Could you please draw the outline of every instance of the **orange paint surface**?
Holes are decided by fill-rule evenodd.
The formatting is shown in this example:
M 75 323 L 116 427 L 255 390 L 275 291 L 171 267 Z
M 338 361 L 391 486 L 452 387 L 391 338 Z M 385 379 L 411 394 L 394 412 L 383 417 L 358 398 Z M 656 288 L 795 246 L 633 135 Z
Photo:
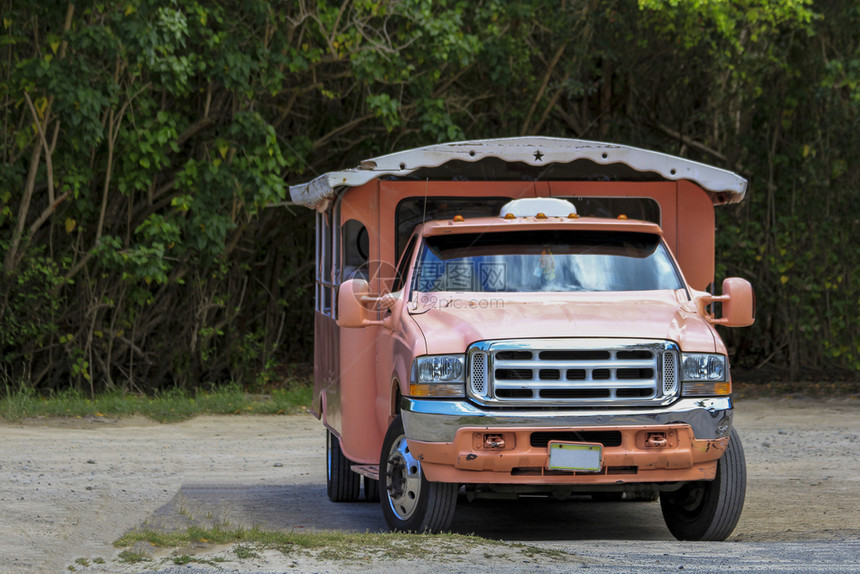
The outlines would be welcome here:
M 411 451 L 422 463 L 422 467 L 429 480 L 468 483 L 542 483 L 563 484 L 567 483 L 610 484 L 618 482 L 655 482 L 669 480 L 697 480 L 712 479 L 716 462 L 725 451 L 729 439 L 697 440 L 688 425 L 659 425 L 655 426 L 626 427 L 560 428 L 461 428 L 452 443 L 432 443 L 408 440 Z M 534 431 L 550 435 L 554 432 L 568 432 L 572 430 L 609 432 L 616 431 L 621 434 L 621 445 L 603 448 L 603 471 L 597 473 L 552 471 L 547 469 L 547 446 L 531 446 L 531 435 Z M 489 434 L 503 435 L 507 438 L 504 449 L 484 448 L 481 440 L 477 438 Z M 666 448 L 647 447 L 645 441 L 647 433 L 664 432 L 669 439 Z

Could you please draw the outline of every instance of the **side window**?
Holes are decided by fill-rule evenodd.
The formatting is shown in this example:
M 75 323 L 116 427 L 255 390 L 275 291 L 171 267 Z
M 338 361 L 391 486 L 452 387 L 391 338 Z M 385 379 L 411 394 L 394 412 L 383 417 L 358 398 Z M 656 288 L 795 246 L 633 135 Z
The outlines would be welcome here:
M 411 260 L 417 241 L 417 236 L 413 236 L 403 254 L 397 268 L 394 284 L 392 288 L 392 292 L 397 292 L 403 288 L 408 272 L 408 266 Z
M 316 257 L 315 290 L 316 310 L 330 317 L 335 317 L 334 303 L 335 293 L 333 261 L 334 263 L 334 252 L 333 229 L 331 223 L 332 214 L 329 212 L 316 214 Z
M 600 217 L 615 218 L 619 215 L 624 214 L 629 218 L 652 222 L 661 225 L 661 210 L 658 202 L 652 198 L 642 197 L 560 197 L 572 202 L 575 206 L 579 215 L 589 217 Z
M 341 282 L 353 278 L 359 278 L 368 279 L 369 238 L 367 230 L 363 223 L 353 218 L 343 223 L 341 235 L 342 243 L 341 251 L 343 259 Z
M 396 235 L 395 240 L 396 256 L 402 254 L 407 241 L 417 226 L 423 222 L 438 219 L 447 219 L 459 214 L 466 217 L 494 216 L 499 214 L 500 208 L 512 198 L 505 197 L 463 198 L 459 197 L 412 197 L 401 200 L 396 207 L 395 218 Z

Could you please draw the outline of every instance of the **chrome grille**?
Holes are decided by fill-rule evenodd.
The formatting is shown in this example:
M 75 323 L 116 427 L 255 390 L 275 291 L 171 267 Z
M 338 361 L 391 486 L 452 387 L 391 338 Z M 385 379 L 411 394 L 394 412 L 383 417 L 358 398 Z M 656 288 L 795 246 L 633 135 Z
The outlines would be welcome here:
M 482 341 L 469 348 L 469 384 L 471 397 L 481 404 L 539 406 L 552 405 L 601 406 L 643 406 L 670 403 L 677 393 L 677 347 L 673 342 L 630 339 L 534 339 L 520 340 Z
M 470 364 L 471 380 L 471 390 L 473 394 L 480 396 L 486 396 L 487 384 L 486 357 L 486 353 L 480 352 L 475 352 L 471 354 Z
M 673 394 L 677 386 L 677 356 L 675 352 L 667 351 L 663 355 L 663 388 L 664 394 L 668 395 Z

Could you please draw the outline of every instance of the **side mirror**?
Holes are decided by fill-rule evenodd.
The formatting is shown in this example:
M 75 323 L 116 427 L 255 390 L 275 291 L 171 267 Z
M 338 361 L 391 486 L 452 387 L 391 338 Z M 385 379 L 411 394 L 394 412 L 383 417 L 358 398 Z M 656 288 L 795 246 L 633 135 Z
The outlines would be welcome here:
M 341 284 L 338 293 L 338 310 L 337 324 L 339 327 L 354 328 L 359 328 L 367 326 L 369 322 L 368 316 L 369 312 L 362 303 L 362 298 L 368 296 L 369 292 L 368 282 L 363 279 L 350 279 Z
M 361 328 L 374 325 L 381 325 L 384 321 L 370 320 L 370 314 L 378 310 L 389 308 L 394 304 L 395 300 L 388 294 L 378 297 L 370 295 L 367 280 L 356 278 L 345 281 L 340 285 L 338 296 L 338 314 L 337 323 L 338 327 L 355 328 Z
M 755 320 L 755 296 L 753 288 L 747 280 L 740 278 L 728 278 L 723 281 L 722 289 L 723 295 L 726 299 L 722 303 L 722 320 L 725 325 L 731 327 L 743 327 L 752 325 Z
M 722 296 L 713 296 L 707 295 L 699 299 L 700 309 L 705 317 L 713 324 L 723 325 L 729 327 L 745 327 L 753 324 L 755 320 L 755 296 L 752 286 L 747 280 L 739 278 L 727 278 L 722 282 Z M 717 318 L 704 312 L 705 307 L 712 302 L 720 302 L 722 306 L 722 318 Z

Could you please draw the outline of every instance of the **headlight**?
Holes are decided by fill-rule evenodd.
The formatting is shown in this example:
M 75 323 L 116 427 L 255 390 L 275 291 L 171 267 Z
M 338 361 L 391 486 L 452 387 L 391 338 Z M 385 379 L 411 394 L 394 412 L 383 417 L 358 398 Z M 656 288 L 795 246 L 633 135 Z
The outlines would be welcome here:
M 693 353 L 682 353 L 682 381 L 726 381 L 726 359 L 724 355 Z
M 683 385 L 681 393 L 685 396 L 718 396 L 731 394 L 731 384 L 728 374 L 726 356 L 717 354 L 691 353 L 682 353 L 681 373 Z
M 465 360 L 463 355 L 436 355 L 434 356 L 424 356 L 416 358 L 413 364 L 410 385 L 410 395 L 428 397 L 465 397 L 464 377 L 465 367 Z

